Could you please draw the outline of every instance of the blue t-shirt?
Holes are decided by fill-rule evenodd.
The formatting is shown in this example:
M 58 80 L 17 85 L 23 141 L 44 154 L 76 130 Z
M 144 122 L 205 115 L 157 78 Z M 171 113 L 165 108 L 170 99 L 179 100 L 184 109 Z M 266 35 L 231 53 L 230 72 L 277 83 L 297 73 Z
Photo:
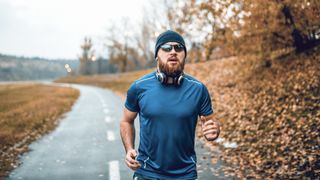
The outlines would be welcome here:
M 173 85 L 169 85 L 161 84 L 156 78 L 155 71 L 134 82 L 128 90 L 125 106 L 130 111 L 139 113 L 140 127 L 140 141 L 137 160 L 143 165 L 136 172 L 142 175 L 162 179 L 193 179 L 197 178 L 196 163 L 197 161 L 194 149 L 195 131 L 197 120 L 199 115 L 207 116 L 213 113 L 210 96 L 206 87 L 200 82 L 188 75 L 184 75 L 181 86 Z

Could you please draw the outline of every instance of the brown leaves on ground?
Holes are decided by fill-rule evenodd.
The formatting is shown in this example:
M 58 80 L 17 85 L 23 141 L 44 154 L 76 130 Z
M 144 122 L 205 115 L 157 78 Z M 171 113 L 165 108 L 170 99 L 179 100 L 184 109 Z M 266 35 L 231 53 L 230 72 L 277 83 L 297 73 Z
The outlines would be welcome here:
M 226 175 L 231 174 L 241 177 L 262 179 L 263 178 L 290 178 L 299 179 L 307 177 L 313 179 L 320 178 L 320 56 L 319 52 L 306 55 L 290 56 L 285 59 L 274 61 L 271 68 L 259 67 L 259 62 L 253 58 L 232 58 L 187 66 L 186 70 L 206 84 L 212 96 L 212 100 L 215 111 L 215 117 L 222 123 L 222 130 L 221 135 L 225 140 L 238 143 L 238 147 L 233 149 L 223 148 L 221 158 L 229 168 L 225 168 Z
M 74 89 L 34 84 L 16 84 L 14 85 L 1 85 L 0 88 L 0 145 L 0 178 L 7 174 L 8 174 L 11 169 L 15 167 L 16 160 L 19 154 L 27 151 L 27 145 L 33 141 L 54 128 L 58 120 L 64 112 L 68 112 L 79 95 L 79 91 Z

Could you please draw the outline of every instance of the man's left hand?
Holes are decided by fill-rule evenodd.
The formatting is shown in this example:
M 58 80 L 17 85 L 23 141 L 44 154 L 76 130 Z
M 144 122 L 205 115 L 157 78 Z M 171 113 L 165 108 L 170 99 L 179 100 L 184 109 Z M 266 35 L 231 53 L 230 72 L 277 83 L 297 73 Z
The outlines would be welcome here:
M 200 116 L 201 122 L 202 131 L 204 136 L 208 141 L 212 141 L 218 138 L 220 133 L 220 126 L 218 122 L 213 120 L 212 118 L 208 119 L 206 117 L 202 116 Z

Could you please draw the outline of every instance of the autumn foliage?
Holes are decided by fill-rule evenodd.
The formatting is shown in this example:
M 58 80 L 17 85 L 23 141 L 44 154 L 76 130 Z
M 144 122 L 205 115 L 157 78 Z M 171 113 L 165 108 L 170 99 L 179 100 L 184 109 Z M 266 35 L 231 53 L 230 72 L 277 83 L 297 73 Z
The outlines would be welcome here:
M 256 66 L 257 59 L 248 58 L 230 58 L 222 61 L 218 61 L 192 66 L 192 73 L 204 81 L 212 95 L 215 109 L 215 117 L 222 123 L 222 130 L 221 137 L 227 141 L 238 143 L 238 148 L 225 148 L 221 146 L 223 154 L 214 158 L 220 158 L 226 163 L 226 167 L 214 171 L 223 171 L 227 175 L 238 177 L 260 179 L 268 178 L 289 179 L 299 179 L 306 178 L 315 179 L 320 177 L 320 86 L 320 56 L 319 52 L 308 55 L 289 56 L 273 62 L 274 67 L 270 68 Z
M 224 56 L 250 54 L 254 54 L 260 57 L 260 61 L 267 61 L 272 60 L 274 51 L 281 49 L 293 48 L 297 51 L 302 51 L 319 44 L 320 34 L 320 5 L 318 1 L 314 0 L 299 0 L 295 1 L 285 0 L 282 1 L 274 0 L 265 1 L 261 0 L 207 0 L 201 1 L 193 0 L 189 0 L 184 3 L 183 8 L 178 12 L 174 18 L 178 18 L 181 25 L 175 28 L 185 34 L 190 34 L 190 31 L 200 32 L 205 38 L 201 43 L 201 46 L 204 47 L 205 60 L 211 60 L 213 56 L 217 56 L 217 51 Z M 194 35 L 190 37 L 193 41 L 197 38 L 197 34 L 193 32 Z M 189 24 L 191 24 L 188 29 L 184 27 Z

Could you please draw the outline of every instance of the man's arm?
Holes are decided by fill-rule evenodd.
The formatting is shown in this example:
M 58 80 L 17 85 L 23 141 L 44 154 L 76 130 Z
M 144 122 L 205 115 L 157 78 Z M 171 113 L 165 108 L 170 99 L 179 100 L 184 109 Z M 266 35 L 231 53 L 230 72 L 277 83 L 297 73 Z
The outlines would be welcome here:
M 212 141 L 218 138 L 220 133 L 220 125 L 218 121 L 213 119 L 213 114 L 212 114 L 208 116 L 200 116 L 201 122 L 202 131 L 204 136 L 208 141 Z
M 133 170 L 135 170 L 139 168 L 140 166 L 139 162 L 136 160 L 135 159 L 136 155 L 137 157 L 137 153 L 134 147 L 135 134 L 134 121 L 137 115 L 137 112 L 132 112 L 130 111 L 126 108 L 124 108 L 124 113 L 123 118 L 120 123 L 120 132 L 123 144 L 125 148 L 126 154 L 126 162 L 127 166 Z

